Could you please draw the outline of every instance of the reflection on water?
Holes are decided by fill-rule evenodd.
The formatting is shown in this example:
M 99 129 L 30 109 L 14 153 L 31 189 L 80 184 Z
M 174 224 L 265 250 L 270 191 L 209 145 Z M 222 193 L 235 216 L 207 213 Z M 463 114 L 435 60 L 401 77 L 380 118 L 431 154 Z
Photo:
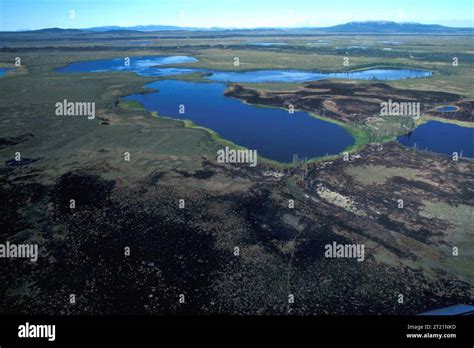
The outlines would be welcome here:
M 335 73 L 327 73 L 313 72 L 294 70 L 264 70 L 244 72 L 215 72 L 207 78 L 215 81 L 226 82 L 250 83 L 263 82 L 301 82 L 325 79 L 347 79 L 370 80 L 395 80 L 411 78 L 428 77 L 433 73 L 428 71 L 405 69 L 368 69 L 359 71 Z
M 127 64 L 126 58 L 119 58 L 104 60 L 88 61 L 72 63 L 65 67 L 57 69 L 55 71 L 66 73 L 89 72 L 126 71 L 131 71 L 143 76 L 167 76 L 187 74 L 195 72 L 202 72 L 210 74 L 206 78 L 214 81 L 223 82 L 249 83 L 266 82 L 277 82 L 286 83 L 311 81 L 325 79 L 348 79 L 371 80 L 394 80 L 410 78 L 429 77 L 432 73 L 428 71 L 408 69 L 370 69 L 350 72 L 332 73 L 328 73 L 294 70 L 264 70 L 240 72 L 234 72 L 218 71 L 207 69 L 160 67 L 161 66 L 182 63 L 192 63 L 197 62 L 196 58 L 184 56 L 174 56 L 166 57 L 158 56 L 156 57 L 131 57 Z

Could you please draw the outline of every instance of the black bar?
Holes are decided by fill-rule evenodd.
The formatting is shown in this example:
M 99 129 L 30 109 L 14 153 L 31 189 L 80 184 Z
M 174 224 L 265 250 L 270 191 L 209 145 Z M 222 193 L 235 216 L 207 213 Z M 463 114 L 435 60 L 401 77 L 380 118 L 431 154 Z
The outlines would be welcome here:
M 243 344 L 273 345 L 277 344 L 296 345 L 309 344 L 313 346 L 319 343 L 351 345 L 366 345 L 441 346 L 449 347 L 460 346 L 473 347 L 474 338 L 474 320 L 472 316 L 386 316 L 382 317 L 372 316 L 324 316 L 304 317 L 294 316 L 272 317 L 238 317 L 207 316 L 201 317 L 187 316 L 52 316 L 0 316 L 0 347 L 5 348 L 22 345 L 43 346 L 103 345 L 119 345 L 134 346 L 152 343 L 157 344 L 216 344 L 220 345 Z M 36 325 L 55 324 L 56 336 L 54 342 L 50 342 L 45 338 L 18 338 L 19 325 L 27 323 Z M 456 334 L 456 338 L 407 338 L 408 333 L 441 333 Z M 456 325 L 456 329 L 439 329 L 438 325 Z M 424 327 L 419 330 L 408 329 L 408 325 Z M 433 330 L 425 330 L 428 324 Z

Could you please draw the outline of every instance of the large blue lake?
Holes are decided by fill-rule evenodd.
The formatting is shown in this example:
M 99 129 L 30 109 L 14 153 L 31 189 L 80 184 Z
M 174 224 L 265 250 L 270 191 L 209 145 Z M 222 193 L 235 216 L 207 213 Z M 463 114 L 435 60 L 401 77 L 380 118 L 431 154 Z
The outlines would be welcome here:
M 222 137 L 250 149 L 256 149 L 261 156 L 283 162 L 291 162 L 294 154 L 298 154 L 300 158 L 305 157 L 309 158 L 329 154 L 337 154 L 355 142 L 352 136 L 343 128 L 335 124 L 317 119 L 304 112 L 296 112 L 292 114 L 283 109 L 255 107 L 233 98 L 224 97 L 225 84 L 219 83 L 200 83 L 166 80 L 153 83 L 146 86 L 159 90 L 159 92 L 144 95 L 140 94 L 128 96 L 124 100 L 134 100 L 143 104 L 147 110 L 156 111 L 160 114 L 179 119 L 188 119 L 199 125 L 214 130 Z M 180 114 L 180 105 L 185 105 L 185 114 Z
M 345 79 L 368 80 L 395 80 L 412 78 L 429 77 L 432 73 L 428 71 L 405 69 L 368 69 L 364 70 L 350 72 L 332 73 L 311 72 L 295 70 L 266 70 L 242 72 L 215 72 L 207 78 L 216 81 L 225 82 L 246 83 L 269 82 L 303 82 L 327 79 Z
M 290 162 L 296 153 L 301 158 L 305 157 L 309 158 L 326 155 L 338 154 L 355 142 L 352 136 L 343 128 L 333 123 L 317 119 L 304 112 L 289 113 L 284 109 L 256 107 L 223 95 L 226 87 L 223 82 L 301 82 L 328 78 L 337 79 L 392 80 L 432 76 L 430 71 L 403 69 L 371 69 L 342 73 L 323 73 L 293 70 L 271 70 L 240 72 L 228 72 L 189 68 L 159 67 L 165 65 L 197 62 L 195 58 L 183 56 L 164 57 L 159 55 L 146 57 L 132 57 L 127 65 L 125 58 L 79 62 L 55 70 L 64 73 L 122 71 L 129 71 L 146 76 L 169 76 L 185 74 L 198 71 L 207 73 L 206 78 L 217 81 L 214 83 L 196 83 L 168 80 L 160 81 L 147 85 L 160 91 L 144 95 L 139 94 L 129 96 L 123 99 L 139 101 L 148 109 L 162 115 L 178 119 L 188 119 L 199 125 L 216 131 L 220 136 L 233 142 L 251 149 L 256 149 L 260 155 L 282 162 Z M 397 138 L 405 146 L 416 146 L 420 149 L 424 149 L 449 155 L 462 150 L 465 157 L 473 157 L 473 129 L 437 122 L 428 122 L 415 129 L 411 134 Z M 180 105 L 185 105 L 185 114 L 179 113 Z
M 417 149 L 430 151 L 452 156 L 453 152 L 462 153 L 463 157 L 474 157 L 474 128 L 463 127 L 453 124 L 435 121 L 429 121 L 417 127 L 411 134 L 398 137 L 398 141 L 402 144 L 409 147 L 415 147 L 415 143 Z
M 57 72 L 70 73 L 91 72 L 98 73 L 112 71 L 130 71 L 143 76 L 166 76 L 186 74 L 201 70 L 197 69 L 175 68 L 158 68 L 158 66 L 182 63 L 190 63 L 198 61 L 194 58 L 185 56 L 171 56 L 167 57 L 159 56 L 149 56 L 145 57 L 129 57 L 129 61 L 127 58 L 119 58 L 100 60 L 77 62 L 69 64 L 68 66 L 56 69 Z
M 412 78 L 428 77 L 432 75 L 432 72 L 423 70 L 403 69 L 369 69 L 350 72 L 332 73 L 326 73 L 296 70 L 267 70 L 236 72 L 218 71 L 207 69 L 183 68 L 175 68 L 171 67 L 161 68 L 158 66 L 182 63 L 192 63 L 198 60 L 194 58 L 185 56 L 173 56 L 169 57 L 157 56 L 149 56 L 145 57 L 130 57 L 129 65 L 127 67 L 125 58 L 119 58 L 104 60 L 89 61 L 72 63 L 65 67 L 56 69 L 56 71 L 69 73 L 80 72 L 131 71 L 143 76 L 167 76 L 187 74 L 194 72 L 204 72 L 208 74 L 207 79 L 220 82 L 250 83 L 267 82 L 281 82 L 286 83 L 311 81 L 325 79 L 347 79 L 370 80 L 394 80 Z

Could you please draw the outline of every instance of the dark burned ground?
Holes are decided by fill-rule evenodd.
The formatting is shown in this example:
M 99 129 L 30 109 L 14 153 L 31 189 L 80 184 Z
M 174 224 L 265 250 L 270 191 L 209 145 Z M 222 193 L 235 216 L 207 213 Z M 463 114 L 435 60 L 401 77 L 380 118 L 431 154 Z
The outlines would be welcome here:
M 443 92 L 425 91 L 398 89 L 383 83 L 341 83 L 324 80 L 307 84 L 299 90 L 290 92 L 280 91 L 258 91 L 238 85 L 234 85 L 226 92 L 227 96 L 238 98 L 250 103 L 269 105 L 279 107 L 287 107 L 291 104 L 297 109 L 308 111 L 317 112 L 322 115 L 343 121 L 359 122 L 364 120 L 369 115 L 380 115 L 380 102 L 386 102 L 390 99 L 394 102 L 420 102 L 420 110 L 422 114 L 431 114 L 439 117 L 472 122 L 474 121 L 474 115 L 472 105 L 473 101 L 464 98 L 460 95 Z M 436 112 L 433 107 L 448 103 L 459 106 L 459 111 L 451 113 L 444 113 Z
M 99 175 L 100 169 L 68 171 L 50 184 L 15 178 L 34 177 L 37 168 L 27 165 L 3 168 L 1 175 L 1 241 L 35 242 L 40 244 L 40 257 L 37 263 L 15 260 L 2 260 L 0 300 L 2 313 L 93 314 L 212 314 L 216 313 L 239 314 L 413 314 L 432 307 L 472 301 L 473 277 L 467 266 L 473 258 L 463 253 L 463 244 L 472 239 L 472 233 L 461 221 L 458 227 L 445 216 L 428 216 L 426 212 L 434 213 L 431 204 L 445 204 L 454 210 L 473 206 L 473 162 L 464 160 L 454 162 L 442 157 L 409 151 L 395 144 L 383 147 L 371 146 L 361 153 L 362 158 L 321 163 L 312 169 L 307 180 L 303 181 L 294 176 L 276 180 L 253 179 L 259 173 L 202 162 L 202 169 L 195 171 L 153 172 L 127 185 Z M 333 243 L 364 243 L 367 257 L 362 263 L 352 259 L 329 259 L 324 257 L 324 245 Z M 249 189 L 215 189 L 226 180 L 246 182 Z M 449 247 L 460 244 L 461 256 L 453 261 Z M 334 193 L 348 197 L 351 203 L 343 205 L 334 201 Z M 296 199 L 296 209 L 288 209 L 288 199 Z M 186 294 L 186 304 L 178 303 L 178 294 Z M 71 197 L 76 198 L 76 209 L 68 209 Z M 404 209 L 398 209 L 396 205 L 399 197 L 404 199 Z M 69 304 L 69 294 L 76 294 L 77 304 Z M 288 294 L 295 294 L 295 304 L 288 305 Z M 178 199 L 185 199 L 185 209 L 178 209 Z M 398 294 L 404 294 L 405 304 L 398 304 Z M 130 247 L 131 256 L 124 256 L 124 247 Z M 240 247 L 240 256 L 234 256 L 234 247 Z

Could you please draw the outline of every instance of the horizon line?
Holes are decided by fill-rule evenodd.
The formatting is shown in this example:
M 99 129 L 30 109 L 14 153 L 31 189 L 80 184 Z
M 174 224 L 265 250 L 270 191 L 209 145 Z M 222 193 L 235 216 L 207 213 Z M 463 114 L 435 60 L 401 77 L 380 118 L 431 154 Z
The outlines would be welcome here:
M 282 30 L 301 29 L 324 29 L 354 23 L 382 23 L 405 24 L 415 24 L 425 26 L 438 26 L 455 29 L 474 29 L 474 24 L 471 26 L 451 26 L 435 23 L 423 23 L 411 21 L 401 22 L 386 20 L 368 20 L 364 21 L 360 20 L 353 20 L 355 21 L 341 22 L 341 23 L 328 26 L 296 26 L 286 27 L 272 26 L 250 27 L 227 27 L 217 26 L 203 27 L 181 26 L 170 24 L 148 24 L 144 25 L 140 24 L 123 26 L 114 24 L 89 27 L 74 28 L 54 27 L 48 27 L 33 29 L 0 30 L 0 32 L 20 32 L 44 30 L 50 29 L 71 30 L 87 30 L 111 27 L 112 28 L 125 28 L 123 29 L 139 27 L 171 27 L 183 30 L 211 30 L 215 29 L 230 30 L 247 30 L 278 29 Z

